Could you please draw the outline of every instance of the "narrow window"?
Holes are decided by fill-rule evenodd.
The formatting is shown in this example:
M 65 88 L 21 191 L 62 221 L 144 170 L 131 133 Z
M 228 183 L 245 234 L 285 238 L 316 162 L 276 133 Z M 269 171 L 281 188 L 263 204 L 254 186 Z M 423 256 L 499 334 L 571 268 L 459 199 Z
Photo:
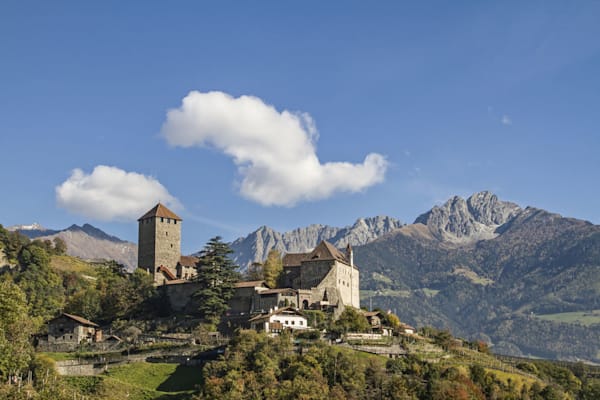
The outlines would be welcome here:
M 175 218 L 174 223 L 175 224 L 177 224 L 177 220 Z
M 162 216 L 161 218 L 161 222 L 164 222 L 164 218 Z
M 166 232 L 166 236 L 168 236 L 168 232 Z

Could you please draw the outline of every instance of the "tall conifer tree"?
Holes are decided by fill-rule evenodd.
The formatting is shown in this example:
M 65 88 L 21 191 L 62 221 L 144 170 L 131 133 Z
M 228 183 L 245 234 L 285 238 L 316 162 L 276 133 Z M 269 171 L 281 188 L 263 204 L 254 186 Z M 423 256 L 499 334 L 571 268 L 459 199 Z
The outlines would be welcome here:
M 198 304 L 198 311 L 201 317 L 211 324 L 218 324 L 222 315 L 228 310 L 228 302 L 233 296 L 235 288 L 235 284 L 239 279 L 238 268 L 233 262 L 230 257 L 233 252 L 228 244 L 223 242 L 221 236 L 217 236 L 209 240 L 201 252 L 196 267 L 197 271 L 196 282 L 200 283 L 200 288 L 193 295 Z

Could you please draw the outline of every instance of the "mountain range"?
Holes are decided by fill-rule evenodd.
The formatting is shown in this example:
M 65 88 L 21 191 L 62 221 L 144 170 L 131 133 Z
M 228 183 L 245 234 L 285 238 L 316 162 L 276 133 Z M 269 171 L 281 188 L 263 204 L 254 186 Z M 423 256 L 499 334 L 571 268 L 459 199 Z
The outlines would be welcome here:
M 18 231 L 31 239 L 48 240 L 52 240 L 57 237 L 61 238 L 67 245 L 67 254 L 87 260 L 96 260 L 101 259 L 114 260 L 127 267 L 128 270 L 132 271 L 136 268 L 137 262 L 137 244 L 119 239 L 118 237 L 112 236 L 89 224 L 85 224 L 82 226 L 74 225 L 62 230 L 57 230 L 47 229 L 35 223 L 30 225 L 17 225 L 6 228 L 12 231 Z
M 417 217 L 414 223 L 405 225 L 390 217 L 361 218 L 351 226 L 344 228 L 314 225 L 281 234 L 264 226 L 247 236 L 233 241 L 234 257 L 243 268 L 253 261 L 263 260 L 272 247 L 283 253 L 308 251 L 324 238 L 340 248 L 350 243 L 354 246 L 355 260 L 361 271 L 362 304 L 396 311 L 403 321 L 419 326 L 428 325 L 449 329 L 455 334 L 472 339 L 480 339 L 492 344 L 494 351 L 507 354 L 582 360 L 600 362 L 600 227 L 589 222 L 565 217 L 532 207 L 523 208 L 511 202 L 501 200 L 491 192 L 483 191 L 464 199 L 457 196 Z
M 352 225 L 340 228 L 323 225 L 312 225 L 282 233 L 265 226 L 231 243 L 234 259 L 242 271 L 253 262 L 264 260 L 273 247 L 283 253 L 309 251 L 323 239 L 342 249 L 349 243 L 354 247 L 354 259 L 360 270 L 362 304 L 395 311 L 403 321 L 417 326 L 430 325 L 451 330 L 453 334 L 471 339 L 480 339 L 492 344 L 495 352 L 508 354 L 600 362 L 600 226 L 532 207 L 523 207 L 501 199 L 489 192 L 479 192 L 465 199 L 456 196 L 417 217 L 412 224 L 404 224 L 391 217 L 360 218 Z M 132 269 L 136 266 L 137 249 L 135 244 L 123 241 L 87 224 L 80 227 L 75 225 L 60 231 L 47 230 L 37 225 L 20 227 L 19 231 L 33 238 L 48 239 L 59 236 L 67 243 L 68 253 L 87 259 L 99 258 L 114 259 Z
M 265 260 L 269 251 L 274 248 L 282 254 L 289 253 L 307 252 L 315 248 L 321 241 L 326 240 L 339 248 L 345 247 L 349 244 L 355 246 L 366 244 L 381 236 L 400 228 L 403 224 L 395 218 L 383 216 L 367 218 L 360 218 L 352 225 L 341 228 L 315 224 L 283 233 L 278 232 L 266 226 L 261 227 L 247 236 L 238 239 L 231 243 L 234 261 L 244 270 L 254 262 L 261 262 Z

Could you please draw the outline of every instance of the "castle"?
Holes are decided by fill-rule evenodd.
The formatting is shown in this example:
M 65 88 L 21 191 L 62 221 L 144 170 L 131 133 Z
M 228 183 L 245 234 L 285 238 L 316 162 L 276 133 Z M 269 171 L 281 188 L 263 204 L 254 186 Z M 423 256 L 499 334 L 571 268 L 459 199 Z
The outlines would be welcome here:
M 230 303 L 229 318 L 247 320 L 249 315 L 264 312 L 277 307 L 289 306 L 301 309 L 317 309 L 332 312 L 336 315 L 342 312 L 345 306 L 360 307 L 359 270 L 354 264 L 352 247 L 348 245 L 344 253 L 324 240 L 311 252 L 286 254 L 283 259 L 282 288 L 268 288 L 263 281 L 239 282 L 236 286 L 236 292 Z M 193 293 L 199 289 L 199 284 L 192 279 L 196 274 L 197 257 L 181 256 L 181 233 L 182 219 L 166 207 L 160 203 L 139 218 L 138 267 L 153 275 L 155 284 L 166 294 L 174 311 L 190 311 L 195 308 L 192 297 Z

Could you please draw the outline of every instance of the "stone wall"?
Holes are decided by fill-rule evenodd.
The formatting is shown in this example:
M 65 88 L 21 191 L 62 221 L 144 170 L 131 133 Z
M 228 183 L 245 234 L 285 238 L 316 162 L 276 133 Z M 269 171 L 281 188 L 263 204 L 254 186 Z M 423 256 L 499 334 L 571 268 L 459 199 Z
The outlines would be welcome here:
M 162 285 L 158 287 L 158 291 L 164 291 L 166 297 L 169 301 L 172 310 L 176 312 L 193 312 L 195 308 L 192 296 L 200 288 L 200 284 L 195 282 L 187 282 L 183 283 Z
M 359 282 L 359 272 L 357 268 L 336 261 L 333 270 L 336 272 L 333 274 L 329 274 L 319 286 L 332 286 L 337 288 L 340 294 L 343 304 L 355 307 L 356 308 L 360 308 Z
M 282 287 L 300 288 L 300 275 L 301 267 L 297 266 L 287 266 L 289 267 L 284 267 L 282 279 Z
M 319 285 L 323 281 L 330 271 L 334 262 L 335 261 L 329 260 L 313 260 L 309 261 L 303 262 L 300 268 L 300 284 L 299 289 L 310 289 Z
M 56 370 L 59 375 L 74 376 L 91 376 L 101 374 L 107 370 L 107 364 L 103 363 L 75 360 L 66 360 L 64 361 L 57 361 L 55 365 L 56 365 Z
M 255 287 L 243 287 L 241 288 L 236 288 L 233 298 L 229 302 L 230 308 L 229 312 L 233 315 L 243 314 L 247 315 L 252 312 L 255 307 L 255 302 L 257 298 L 261 298 L 255 292 Z

